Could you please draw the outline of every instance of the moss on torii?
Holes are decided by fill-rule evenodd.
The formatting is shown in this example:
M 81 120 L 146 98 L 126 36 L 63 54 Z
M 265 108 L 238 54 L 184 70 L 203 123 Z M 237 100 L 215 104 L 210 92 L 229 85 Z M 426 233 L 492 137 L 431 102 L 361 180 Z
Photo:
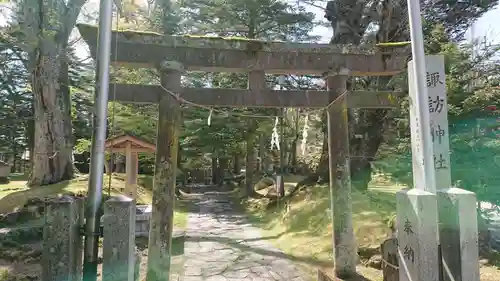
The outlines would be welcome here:
M 187 34 L 183 35 L 179 35 L 181 36 L 191 38 L 210 39 L 222 40 L 239 41 L 244 41 L 259 42 L 263 42 L 263 43 L 267 42 L 267 41 L 259 39 L 250 38 L 235 36 L 228 36 L 228 37 L 209 35 L 198 35 Z M 281 42 L 286 43 L 283 41 L 272 41 L 275 42 Z
M 264 52 L 286 52 L 348 54 L 356 54 L 371 55 L 385 53 L 391 54 L 398 53 L 400 48 L 391 48 L 391 50 L 381 51 L 381 47 L 373 46 L 359 46 L 351 44 L 336 45 L 317 43 L 306 43 L 275 41 L 269 41 L 240 37 L 227 37 L 208 35 L 183 35 L 175 36 L 163 35 L 155 32 L 124 30 L 115 30 L 113 32 L 124 39 L 117 39 L 126 43 L 132 43 L 162 45 L 174 47 L 227 49 L 230 50 L 243 50 L 253 52 L 263 51 Z M 77 26 L 85 40 L 95 44 L 97 40 L 97 27 L 92 25 L 84 24 L 78 24 Z
M 183 37 L 197 39 L 209 39 L 216 40 L 239 41 L 245 41 L 260 42 L 264 43 L 269 41 L 259 39 L 249 38 L 237 36 L 229 36 L 225 37 L 223 36 L 207 35 L 185 34 L 179 35 L 172 35 L 172 37 Z M 150 31 L 133 30 L 124 28 L 117 29 L 112 29 L 113 32 L 117 32 L 123 34 L 127 37 L 126 35 L 135 36 L 142 36 L 140 35 L 149 36 L 154 36 L 165 37 L 165 35 L 156 32 Z M 77 24 L 77 28 L 98 28 L 94 25 L 86 24 L 79 23 L 81 24 Z M 275 42 L 285 43 L 287 42 L 281 41 L 272 41 Z

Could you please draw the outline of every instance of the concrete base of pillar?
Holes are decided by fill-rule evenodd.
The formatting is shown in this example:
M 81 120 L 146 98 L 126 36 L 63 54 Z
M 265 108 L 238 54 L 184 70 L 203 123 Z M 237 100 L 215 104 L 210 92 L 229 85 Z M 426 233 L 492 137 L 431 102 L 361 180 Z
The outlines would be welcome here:
M 443 277 L 443 281 L 467 280 L 468 281 L 479 281 L 479 263 L 477 212 L 477 205 L 475 193 L 457 188 L 450 188 L 442 190 L 438 190 L 437 195 L 439 215 L 439 235 L 441 243 Z
M 439 281 L 440 269 L 439 262 L 438 239 L 438 221 L 437 198 L 435 194 L 418 189 L 403 189 L 397 193 L 397 225 L 399 272 L 400 281 L 422 280 L 429 281 Z
M 125 281 L 135 281 L 135 234 L 136 212 L 136 205 L 134 200 L 125 196 L 112 197 L 112 198 L 105 202 L 104 207 L 103 223 L 104 227 L 103 240 L 103 262 L 102 281 L 108 281 L 120 280 Z

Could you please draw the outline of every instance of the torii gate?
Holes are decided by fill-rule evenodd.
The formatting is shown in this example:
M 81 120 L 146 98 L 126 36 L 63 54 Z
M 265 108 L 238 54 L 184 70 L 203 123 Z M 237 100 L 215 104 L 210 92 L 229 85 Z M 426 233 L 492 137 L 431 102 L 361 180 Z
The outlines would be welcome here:
M 304 43 L 272 42 L 249 39 L 183 36 L 166 36 L 150 32 L 114 31 L 112 37 L 112 59 L 115 63 L 131 67 L 156 68 L 160 71 L 161 85 L 110 85 L 110 90 L 116 92 L 116 101 L 127 103 L 159 103 L 159 113 L 151 225 L 149 245 L 148 280 L 169 280 L 174 197 L 180 118 L 180 101 L 167 91 L 194 103 L 207 106 L 240 107 L 315 108 L 327 106 L 333 101 L 328 110 L 329 164 L 330 186 L 333 196 L 334 253 L 335 271 L 340 278 L 356 274 L 357 254 L 352 222 L 351 189 L 349 165 L 349 143 L 347 108 L 387 108 L 396 107 L 396 100 L 391 92 L 351 91 L 344 95 L 347 90 L 346 81 L 349 76 L 392 76 L 405 70 L 407 55 L 403 52 L 382 52 L 375 48 L 360 48 L 350 45 L 310 44 Z M 237 72 L 248 73 L 248 89 L 213 89 L 181 88 L 181 76 L 184 71 Z M 319 75 L 327 80 L 327 91 L 293 90 L 272 90 L 266 88 L 265 74 Z M 78 25 L 80 33 L 89 46 L 94 59 L 97 51 L 97 27 L 88 25 Z

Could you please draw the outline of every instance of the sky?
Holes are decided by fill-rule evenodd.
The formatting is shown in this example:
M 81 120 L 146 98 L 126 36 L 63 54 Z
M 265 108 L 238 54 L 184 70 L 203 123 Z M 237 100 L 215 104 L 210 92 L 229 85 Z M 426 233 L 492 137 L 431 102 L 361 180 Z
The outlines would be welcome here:
M 500 19 L 500 6 L 497 6 L 496 9 L 490 11 L 484 15 L 474 24 L 473 29 L 474 37 L 486 37 L 490 42 L 495 43 L 500 43 L 500 23 L 499 25 Z M 467 35 L 470 40 L 471 37 L 471 29 L 469 29 Z

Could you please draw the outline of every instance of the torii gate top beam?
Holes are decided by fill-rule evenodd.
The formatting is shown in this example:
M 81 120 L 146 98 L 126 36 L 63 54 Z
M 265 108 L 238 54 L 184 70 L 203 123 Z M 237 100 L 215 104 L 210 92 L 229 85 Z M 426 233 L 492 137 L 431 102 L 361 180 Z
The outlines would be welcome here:
M 382 52 L 377 48 L 362 48 L 351 45 L 342 45 L 276 42 L 236 38 L 207 37 L 195 36 L 166 36 L 149 32 L 125 31 L 114 31 L 112 37 L 112 47 L 117 43 L 116 54 L 113 47 L 111 57 L 116 63 L 136 67 L 150 68 L 165 60 L 181 62 L 188 71 L 227 72 L 246 72 L 260 70 L 269 74 L 322 75 L 327 72 L 345 68 L 350 69 L 350 76 L 379 76 L 394 75 L 405 69 L 407 57 L 406 50 L 396 49 L 392 52 Z M 89 46 L 94 59 L 96 54 L 98 28 L 91 25 L 79 24 L 78 28 L 83 38 Z

